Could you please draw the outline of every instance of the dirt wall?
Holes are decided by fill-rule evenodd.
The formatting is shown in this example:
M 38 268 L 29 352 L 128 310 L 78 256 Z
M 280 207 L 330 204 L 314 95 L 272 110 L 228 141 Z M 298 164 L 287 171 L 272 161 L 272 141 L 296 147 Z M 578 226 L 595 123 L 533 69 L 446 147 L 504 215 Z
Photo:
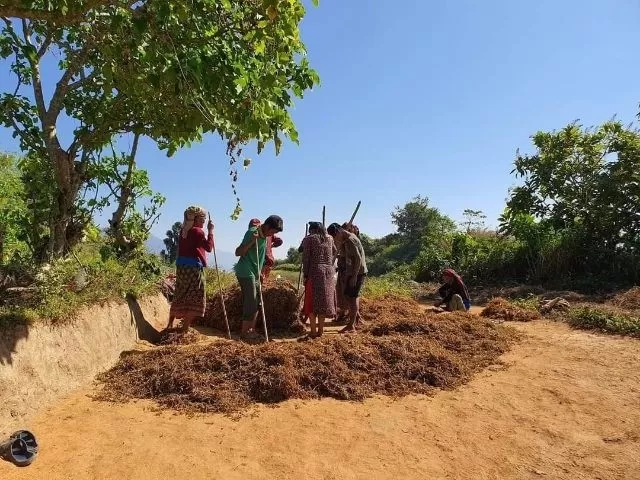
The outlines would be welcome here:
M 0 332 L 0 439 L 17 429 L 27 428 L 34 413 L 81 385 L 91 380 L 97 374 L 113 366 L 122 352 L 129 349 L 139 340 L 156 341 L 159 331 L 167 322 L 169 305 L 162 294 L 140 300 L 133 300 L 94 306 L 80 311 L 74 320 L 53 325 L 39 324 L 18 327 L 12 330 Z

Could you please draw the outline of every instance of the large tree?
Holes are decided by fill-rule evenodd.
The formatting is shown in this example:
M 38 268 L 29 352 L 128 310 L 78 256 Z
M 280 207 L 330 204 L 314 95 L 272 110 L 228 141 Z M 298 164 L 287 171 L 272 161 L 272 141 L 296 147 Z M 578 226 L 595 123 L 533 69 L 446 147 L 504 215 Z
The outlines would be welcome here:
M 523 214 L 533 216 L 557 231 L 570 231 L 578 233 L 585 241 L 611 249 L 637 249 L 640 245 L 640 217 L 637 212 L 640 201 L 640 135 L 638 131 L 617 121 L 611 121 L 593 129 L 585 129 L 575 122 L 557 132 L 539 132 L 532 137 L 536 152 L 530 155 L 517 155 L 514 172 L 523 180 L 522 185 L 513 189 L 502 222 L 506 229 Z
M 219 133 L 228 143 L 232 181 L 237 179 L 236 162 L 242 159 L 242 147 L 251 141 L 256 141 L 259 154 L 267 142 L 273 141 L 278 154 L 284 134 L 297 143 L 297 134 L 289 112 L 294 96 L 302 97 L 304 91 L 318 82 L 317 74 L 309 67 L 298 28 L 305 11 L 301 0 L 186 0 L 174 2 L 111 2 L 95 1 L 75 2 L 69 0 L 58 2 L 11 2 L 9 6 L 51 11 L 59 8 L 62 15 L 79 14 L 78 21 L 64 23 L 33 13 L 17 20 L 18 14 L 5 8 L 0 35 L 0 57 L 10 60 L 9 71 L 16 81 L 14 88 L 0 95 L 0 122 L 11 129 L 25 152 L 45 159 L 55 180 L 56 190 L 50 224 L 49 253 L 58 257 L 80 239 L 76 232 L 87 222 L 85 214 L 78 216 L 87 184 L 96 187 L 91 177 L 92 165 L 101 161 L 100 152 L 117 135 L 136 135 L 149 137 L 170 154 L 211 132 Z M 60 134 L 60 120 L 66 116 L 72 118 L 74 129 L 69 135 Z M 44 74 L 43 64 L 56 61 L 60 72 L 57 79 Z

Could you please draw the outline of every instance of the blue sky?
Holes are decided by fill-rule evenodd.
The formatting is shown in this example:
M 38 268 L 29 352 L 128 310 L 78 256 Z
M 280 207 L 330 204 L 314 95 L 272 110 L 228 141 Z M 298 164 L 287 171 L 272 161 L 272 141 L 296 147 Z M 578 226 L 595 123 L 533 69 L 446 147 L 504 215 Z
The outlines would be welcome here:
M 301 28 L 311 63 L 319 72 L 323 84 L 297 103 L 293 115 L 300 132 L 300 146 L 287 144 L 277 159 L 272 147 L 258 157 L 252 151 L 253 165 L 240 176 L 239 191 L 244 211 L 239 222 L 228 219 L 234 205 L 223 144 L 213 136 L 169 159 L 149 141 L 142 142 L 138 157 L 140 166 L 149 170 L 153 187 L 168 196 L 161 220 L 153 232 L 160 237 L 190 203 L 209 207 L 216 222 L 217 248 L 232 252 L 241 238 L 250 218 L 279 214 L 285 219 L 284 244 L 278 252 L 282 257 L 289 246 L 299 244 L 307 220 L 320 220 L 323 204 L 329 221 L 346 221 L 358 200 L 363 200 L 356 222 L 364 232 L 377 237 L 393 231 L 389 212 L 418 194 L 429 197 L 431 204 L 458 221 L 464 208 L 482 209 L 493 224 L 503 208 L 508 189 L 516 181 L 510 174 L 516 148 L 530 151 L 529 136 L 538 130 L 557 129 L 578 118 L 586 125 L 598 124 L 616 115 L 625 122 L 634 120 L 640 96 L 640 4 L 634 0 L 518 0 L 463 0 L 440 2 L 409 0 L 394 2 L 354 0 L 321 0 L 320 8 L 310 8 Z M 16 151 L 18 147 L 7 130 L 0 130 L 0 150 Z M 45 70 L 45 81 L 53 82 L 57 73 L 50 67 Z M 0 74 L 0 91 L 14 87 Z

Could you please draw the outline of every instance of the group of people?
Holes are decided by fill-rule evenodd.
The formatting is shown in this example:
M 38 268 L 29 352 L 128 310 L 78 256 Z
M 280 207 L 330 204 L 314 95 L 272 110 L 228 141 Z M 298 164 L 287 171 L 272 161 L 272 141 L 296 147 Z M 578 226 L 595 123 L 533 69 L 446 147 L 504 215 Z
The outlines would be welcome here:
M 360 312 L 360 294 L 368 272 L 365 254 L 358 227 L 350 223 L 341 224 L 333 223 L 327 228 L 320 222 L 308 222 L 308 232 L 298 249 L 302 254 L 302 272 L 304 279 L 304 292 L 303 314 L 310 322 L 310 332 L 306 338 L 315 338 L 323 335 L 325 319 L 330 318 L 347 321 L 340 333 L 355 333 L 363 321 Z M 208 214 L 202 207 L 190 206 L 185 211 L 179 239 L 176 267 L 176 280 L 174 297 L 171 305 L 168 329 L 172 329 L 176 318 L 182 319 L 181 331 L 187 331 L 194 320 L 204 316 L 206 305 L 204 269 L 207 265 L 207 254 L 214 249 L 214 225 L 209 217 L 206 235 L 204 228 Z M 249 340 L 261 338 L 255 331 L 260 307 L 259 285 L 268 277 L 275 262 L 272 250 L 284 242 L 276 235 L 283 231 L 283 219 L 276 215 L 270 215 L 263 223 L 258 219 L 252 219 L 240 244 L 234 252 L 238 259 L 234 269 L 242 295 L 242 316 L 241 337 Z M 441 298 L 435 305 L 450 311 L 467 310 L 471 307 L 468 291 L 460 276 L 450 268 L 443 271 L 443 283 L 438 292 Z
M 361 321 L 359 298 L 368 271 L 364 249 L 359 238 L 359 230 L 353 225 L 332 223 L 326 230 L 321 222 L 309 222 L 308 234 L 304 239 L 299 249 L 302 253 L 302 270 L 304 278 L 305 292 L 303 311 L 305 317 L 309 319 L 310 325 L 309 339 L 323 335 L 325 318 L 347 319 L 347 324 L 340 332 L 345 333 L 354 333 Z M 337 280 L 335 277 L 337 262 Z

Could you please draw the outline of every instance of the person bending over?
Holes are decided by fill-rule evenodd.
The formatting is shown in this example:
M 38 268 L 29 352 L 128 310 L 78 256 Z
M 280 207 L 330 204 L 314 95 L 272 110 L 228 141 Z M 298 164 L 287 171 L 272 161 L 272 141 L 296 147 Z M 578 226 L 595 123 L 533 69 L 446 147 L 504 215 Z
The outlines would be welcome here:
M 362 244 L 357 236 L 345 229 L 337 223 L 332 223 L 327 230 L 327 231 L 333 238 L 344 258 L 345 266 L 344 277 L 345 287 L 343 292 L 345 297 L 345 301 L 349 312 L 349 319 L 347 325 L 340 331 L 343 333 L 354 333 L 358 324 L 359 314 L 359 299 L 361 290 L 368 272 L 364 250 Z
M 263 280 L 262 268 L 265 263 L 267 238 L 283 230 L 283 219 L 276 215 L 270 215 L 261 226 L 252 225 L 245 234 L 241 244 L 236 248 L 235 255 L 240 257 L 234 268 L 242 293 L 243 313 L 241 332 L 242 338 L 253 339 L 258 337 L 255 332 L 255 328 L 258 316 L 259 299 L 258 294 L 258 283 Z
M 302 261 L 305 285 L 304 313 L 310 320 L 310 338 L 314 338 L 323 334 L 324 322 L 327 317 L 334 317 L 336 305 L 333 262 L 336 254 L 336 249 L 333 238 L 328 235 L 321 222 L 309 222 L 309 233 L 303 241 Z

